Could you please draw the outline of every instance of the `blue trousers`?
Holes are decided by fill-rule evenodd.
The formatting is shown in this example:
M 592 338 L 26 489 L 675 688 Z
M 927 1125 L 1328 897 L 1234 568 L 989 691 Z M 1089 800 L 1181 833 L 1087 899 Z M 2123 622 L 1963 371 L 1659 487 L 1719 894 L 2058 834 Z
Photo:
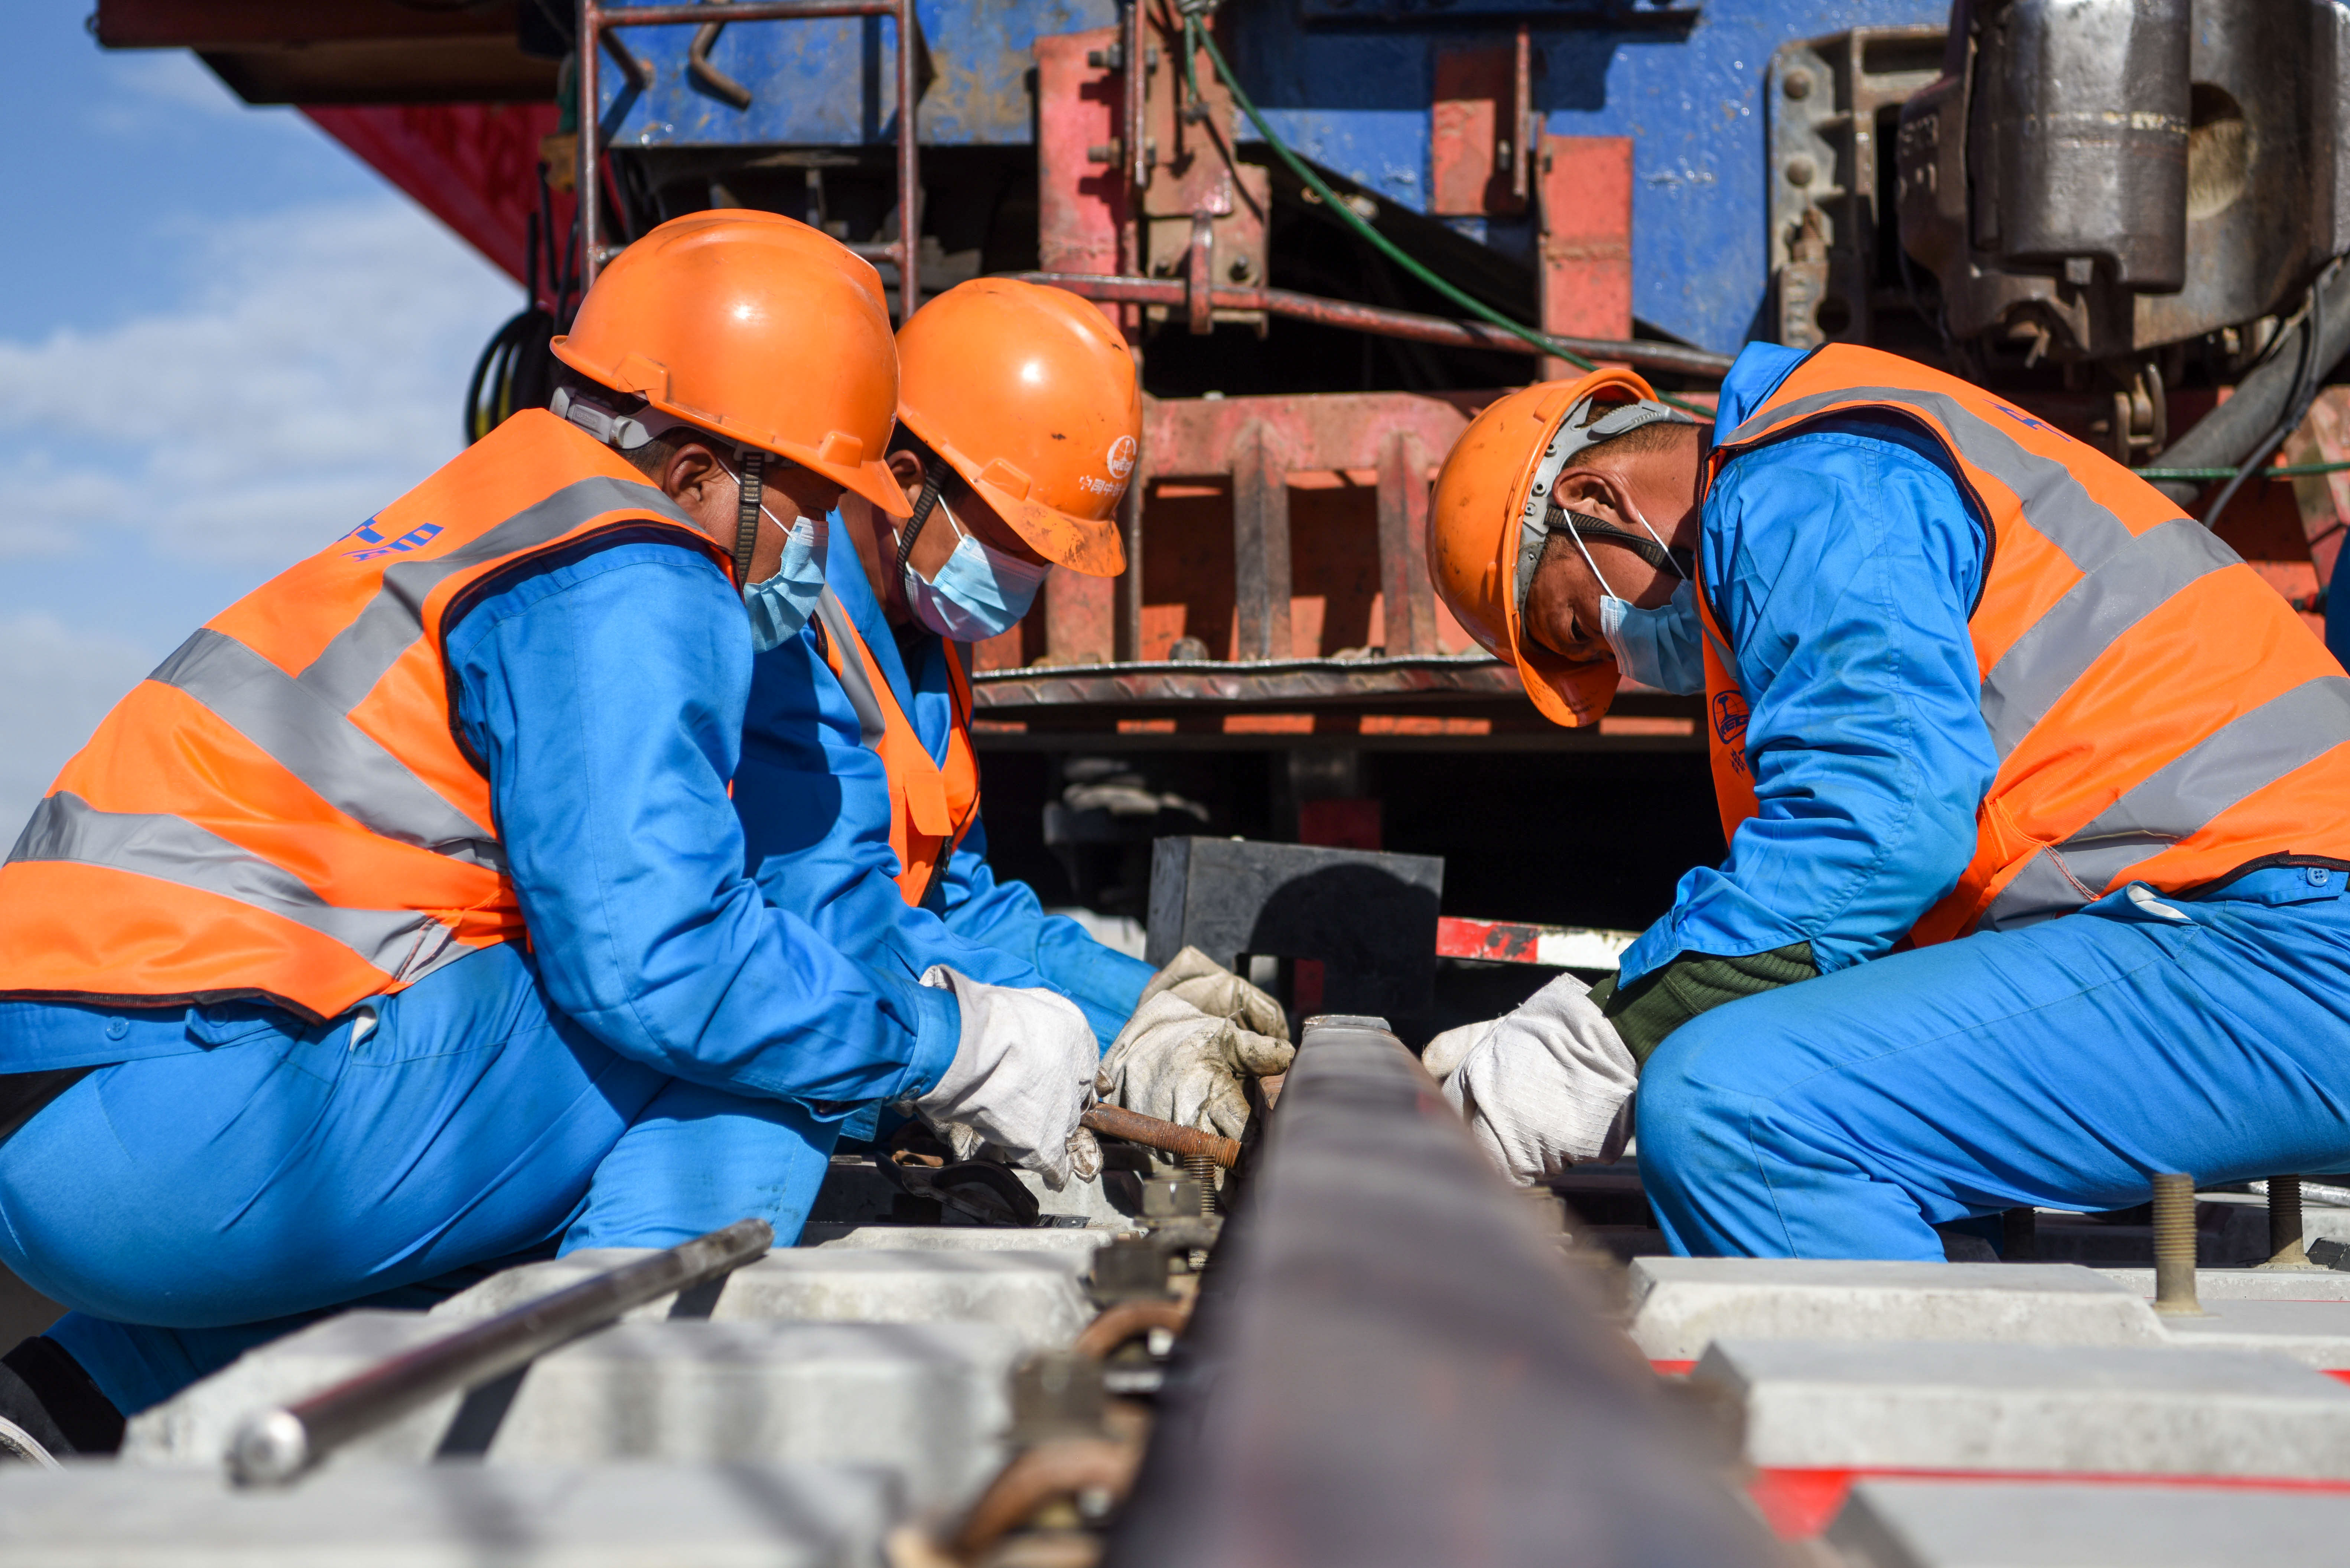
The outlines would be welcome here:
M 2140 887 L 2036 926 L 1897 954 L 1707 1012 L 1670 1035 L 1645 1066 L 1638 1104 L 1638 1153 L 1648 1192 L 1670 1246 L 1680 1254 L 1939 1260 L 1945 1252 L 1931 1226 L 2024 1205 L 2098 1211 L 2146 1201 L 2151 1172 L 2183 1171 L 2203 1183 L 2350 1168 L 2350 911 L 2343 872 L 2319 867 L 2262 870 L 2199 899 L 2158 898 Z
M 313 1028 L 273 1012 L 204 1051 L 128 1062 L 89 1074 L 0 1147 L 0 1261 L 33 1287 L 75 1310 L 50 1331 L 126 1415 L 148 1407 L 264 1342 L 348 1304 L 426 1306 L 509 1258 L 605 1246 L 667 1246 L 751 1215 L 768 1220 L 784 1245 L 796 1238 L 823 1176 L 837 1127 L 794 1104 L 740 1096 L 669 1077 L 610 1051 L 550 1007 L 528 960 L 509 943 L 464 959 L 374 1007 L 375 1028 L 357 1032 L 352 1015 Z

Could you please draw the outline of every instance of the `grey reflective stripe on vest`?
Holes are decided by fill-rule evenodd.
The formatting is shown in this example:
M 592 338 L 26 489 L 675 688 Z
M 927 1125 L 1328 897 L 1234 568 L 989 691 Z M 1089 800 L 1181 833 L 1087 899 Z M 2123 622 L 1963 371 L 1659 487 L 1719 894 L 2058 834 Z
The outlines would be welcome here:
M 317 694 L 232 637 L 202 628 L 148 678 L 182 691 L 233 728 L 336 808 L 380 836 L 497 870 L 504 868 L 504 857 L 492 829 L 473 821 L 420 779 L 407 765 Z
M 552 542 L 598 516 L 616 511 L 650 512 L 703 536 L 691 519 L 651 484 L 600 476 L 574 482 L 499 524 L 472 542 L 436 558 L 396 563 L 384 570 L 378 592 L 354 620 L 335 637 L 298 678 L 302 685 L 344 713 L 357 707 L 423 630 L 422 607 L 433 589 L 452 576 L 499 558 Z
M 1866 405 L 1913 408 L 1939 422 L 1965 462 L 1998 479 L 2017 495 L 2024 519 L 2084 575 L 2003 652 L 1983 680 L 1981 710 L 2002 762 L 2118 639 L 2194 583 L 2241 560 L 2199 524 L 2180 515 L 2134 535 L 2117 514 L 2095 500 L 2064 463 L 2025 448 L 2009 430 L 1945 393 L 1895 387 L 1859 386 L 1794 399 L 1755 415 L 1732 432 L 1724 448 L 1792 433 L 1802 421 L 1827 414 L 1866 412 Z M 2015 875 L 1977 922 L 1981 929 L 2009 929 L 2079 909 L 2135 866 L 2197 832 L 2238 803 L 2350 740 L 2350 680 L 2325 678 L 2310 681 L 2223 725 L 2144 780 L 2062 844 L 2040 851 Z
M 2095 500 L 2065 464 L 2028 450 L 2010 433 L 1947 394 L 1894 387 L 1858 386 L 1836 391 L 1809 395 L 1770 409 L 1742 424 L 1722 444 L 1726 449 L 1760 437 L 1794 434 L 1788 426 L 1814 416 L 1839 413 L 1863 414 L 1867 410 L 1846 406 L 1855 402 L 1914 407 L 1939 421 L 1970 463 L 1997 478 L 2016 495 L 2030 524 L 2085 573 L 2130 543 L 2130 531 L 2113 512 Z
M 292 874 L 182 817 L 165 815 L 107 813 L 94 808 L 79 796 L 63 792 L 43 799 L 8 857 L 7 863 L 66 862 L 116 869 L 203 891 L 291 921 L 338 942 L 398 981 L 411 981 L 475 950 L 454 941 L 449 928 L 417 911 L 350 909 L 328 904 Z
M 2240 557 L 2198 522 L 2180 516 L 2135 537 L 2087 573 L 2029 627 L 2002 656 L 1982 682 L 1981 710 L 1999 756 L 2004 760 L 2033 727 L 2117 638 L 2199 579 L 2240 561 Z
M 1998 897 L 1979 922 L 1986 929 L 2005 929 L 2068 911 L 2097 897 L 2133 867 L 2168 848 L 2249 796 L 2350 741 L 2350 677 L 2322 677 L 2289 690 L 2222 726 L 2125 793 L 2099 815 L 2054 848 L 2043 850 Z M 2066 898 L 2066 883 L 2077 890 Z
M 858 719 L 863 744 L 877 751 L 887 730 L 887 720 L 859 651 L 863 643 L 840 601 L 828 587 L 820 595 L 816 612 L 834 647 L 840 651 L 840 667 L 837 676 Z

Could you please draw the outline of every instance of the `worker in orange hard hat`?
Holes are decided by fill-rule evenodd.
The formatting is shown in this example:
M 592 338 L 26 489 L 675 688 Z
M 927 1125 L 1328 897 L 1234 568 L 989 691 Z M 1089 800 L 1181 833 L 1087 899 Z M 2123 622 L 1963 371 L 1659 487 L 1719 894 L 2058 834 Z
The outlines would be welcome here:
M 843 493 L 883 512 L 904 504 L 886 456 L 899 395 L 895 347 L 874 268 L 813 228 L 762 213 L 716 212 L 671 221 L 634 244 L 602 275 L 555 351 L 569 373 L 550 410 L 520 413 L 372 518 L 215 617 L 116 708 L 42 802 L 0 874 L 0 1262 L 75 1312 L 0 1367 L 0 1417 L 69 1449 L 106 1446 L 123 1418 L 311 1313 L 362 1299 L 421 1303 L 454 1272 L 544 1246 L 665 1245 L 756 1215 L 787 1245 L 809 1209 L 841 1116 L 858 1104 L 909 1099 L 940 1127 L 1061 1180 L 1097 1158 L 1080 1127 L 1099 1050 L 1080 1012 L 1051 991 L 871 969 L 759 894 L 728 796 L 755 646 L 794 638 L 823 580 L 822 522 Z
M 2010 1207 L 2111 1210 L 2146 1199 L 2150 1171 L 2191 1171 L 2204 1184 L 2342 1165 L 2350 1135 L 2350 678 L 2283 600 L 2203 527 L 2126 469 L 2000 396 L 1889 354 L 1834 344 L 1809 354 L 1754 344 L 1734 362 L 1711 426 L 1687 419 L 1620 371 L 1513 392 L 1474 420 L 1442 467 L 1430 514 L 1431 575 L 1461 625 L 1519 670 L 1538 710 L 1565 726 L 1596 722 L 1623 680 L 1700 698 L 1728 857 L 1683 877 L 1673 902 L 1597 990 L 1560 979 L 1507 1017 L 1440 1035 L 1426 1057 L 1491 1153 L 1523 1180 L 1618 1150 L 1636 1122 L 1647 1194 L 1677 1251 L 1935 1259 L 1989 1241 L 1934 1226 L 1997 1226 Z
M 1131 352 L 1099 308 L 1065 291 L 1002 278 L 971 280 L 934 298 L 899 329 L 899 421 L 887 457 L 899 491 L 885 506 L 862 494 L 844 497 L 828 589 L 804 635 L 759 660 L 735 795 L 759 883 L 777 905 L 800 911 L 850 954 L 915 975 L 938 963 L 1002 985 L 1050 987 L 1081 1006 L 1100 1040 L 1115 1041 L 1100 1089 L 1134 1109 L 1236 1135 L 1246 1114 L 1240 1077 L 1284 1068 L 1289 1054 L 1284 1014 L 1272 999 L 1194 952 L 1161 972 L 1091 938 L 1074 919 L 1046 915 L 1032 888 L 991 875 L 979 814 L 979 772 L 970 731 L 969 644 L 1014 628 L 1053 569 L 1113 576 L 1125 565 L 1117 513 L 1133 468 L 1142 411 Z

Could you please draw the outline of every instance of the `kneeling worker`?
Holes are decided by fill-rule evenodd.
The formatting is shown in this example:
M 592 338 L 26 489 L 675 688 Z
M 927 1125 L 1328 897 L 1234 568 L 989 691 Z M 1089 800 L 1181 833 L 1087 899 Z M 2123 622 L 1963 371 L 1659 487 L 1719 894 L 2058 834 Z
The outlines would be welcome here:
M 1479 416 L 1444 464 L 1431 510 L 1431 576 L 1462 626 L 1518 669 L 1537 708 L 1564 726 L 1595 722 L 1623 676 L 1675 692 L 1702 692 L 1727 859 L 1683 877 L 1672 905 L 1593 993 L 1563 978 L 1508 1017 L 1439 1037 L 1429 1055 L 1491 1152 L 1524 1181 L 1621 1147 L 1636 1087 L 1641 1171 L 1667 1240 L 1680 1253 L 1927 1259 L 1944 1255 L 1932 1226 L 2023 1205 L 2105 1210 L 2145 1200 L 2153 1171 L 2217 1181 L 2340 1168 L 2350 1136 L 2350 679 L 2278 595 L 2207 531 L 2119 465 L 1994 394 L 1877 350 L 1752 346 L 1736 360 L 1710 436 L 1616 371 L 1513 393 Z
M 896 404 L 895 352 L 877 274 L 816 230 L 767 213 L 712 213 L 671 221 L 631 245 L 598 281 L 556 352 L 571 372 L 553 411 L 520 413 L 372 519 L 215 617 L 116 708 L 42 802 L 0 875 L 0 1262 L 75 1312 L 0 1364 L 0 1415 L 67 1449 L 103 1448 L 130 1414 L 321 1311 L 358 1302 L 422 1305 L 486 1263 L 535 1249 L 667 1244 L 750 1215 L 795 1237 L 842 1116 L 863 1102 L 899 1100 L 1057 1179 L 1095 1157 L 1079 1126 L 1098 1049 L 1078 1010 L 1053 993 L 869 971 L 756 890 L 729 797 L 754 635 L 795 633 L 823 577 L 815 528 L 845 488 L 887 508 L 903 504 L 882 459 Z
M 1125 569 L 1117 512 L 1134 464 L 1142 406 L 1129 348 L 1097 307 L 1068 292 L 1003 278 L 968 281 L 928 303 L 899 331 L 899 421 L 887 459 L 904 504 L 879 506 L 867 494 L 844 494 L 827 589 L 805 631 L 757 659 L 735 795 L 756 878 L 773 903 L 800 913 L 850 957 L 912 976 L 936 964 L 1004 987 L 1053 989 L 1078 1004 L 1109 1050 L 1099 1091 L 1129 1109 L 1238 1137 L 1248 1116 L 1242 1079 L 1285 1070 L 1292 1051 L 1279 1003 L 1192 950 L 1159 971 L 1097 941 L 1072 919 L 1046 915 L 1031 888 L 993 877 L 979 808 L 979 769 L 970 730 L 969 645 L 1017 626 L 1054 567 L 1107 577 Z

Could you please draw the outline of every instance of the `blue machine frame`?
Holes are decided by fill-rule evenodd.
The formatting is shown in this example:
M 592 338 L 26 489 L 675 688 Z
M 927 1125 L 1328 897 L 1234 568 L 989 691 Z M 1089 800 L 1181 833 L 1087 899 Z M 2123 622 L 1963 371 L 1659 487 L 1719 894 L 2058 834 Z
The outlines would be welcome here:
M 1507 41 L 1521 15 L 1534 24 L 1534 103 L 1554 135 L 1627 136 L 1635 140 L 1634 312 L 1645 325 L 1718 353 L 1769 333 L 1765 74 L 1772 53 L 1786 43 L 1857 27 L 1943 24 L 1948 8 L 1933 0 L 1707 0 L 1701 8 L 1632 22 L 1565 8 L 1485 3 L 1473 20 L 1423 21 L 1387 5 L 1367 21 L 1335 22 L 1334 0 L 1231 0 L 1219 17 L 1243 82 L 1283 137 L 1315 162 L 1405 208 L 1427 211 L 1434 52 L 1440 44 Z M 868 18 L 730 26 L 710 54 L 713 64 L 758 90 L 750 109 L 739 111 L 703 91 L 687 74 L 688 28 L 624 28 L 619 36 L 655 70 L 650 89 L 639 96 L 604 72 L 604 108 L 615 146 L 876 145 L 895 138 L 894 25 Z M 1113 0 L 929 0 L 919 9 L 934 77 L 921 101 L 920 136 L 925 145 L 1022 145 L 1034 140 L 1031 42 L 1035 36 L 1112 26 L 1118 17 Z M 1531 242 L 1523 224 L 1455 220 L 1472 237 L 1521 255 Z

